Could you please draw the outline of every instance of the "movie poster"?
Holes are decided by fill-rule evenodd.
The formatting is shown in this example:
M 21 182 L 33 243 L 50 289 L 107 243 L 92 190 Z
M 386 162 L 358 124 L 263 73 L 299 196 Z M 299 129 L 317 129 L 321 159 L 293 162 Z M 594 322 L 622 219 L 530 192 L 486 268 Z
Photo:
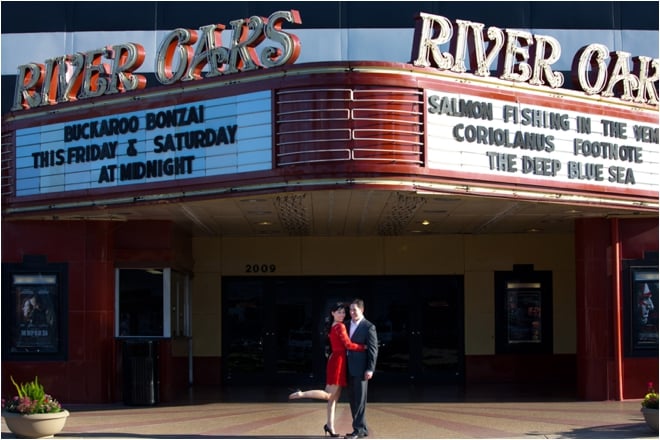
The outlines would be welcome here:
M 12 336 L 11 351 L 15 353 L 54 353 L 58 351 L 58 295 L 57 275 L 52 274 L 13 274 L 12 279 L 12 296 L 14 300 L 14 322 Z
M 542 343 L 542 330 L 541 313 L 542 307 L 540 290 L 512 289 L 507 289 L 508 323 L 507 329 L 508 336 L 507 341 L 510 344 L 523 343 Z
M 657 271 L 633 269 L 632 274 L 632 297 L 633 303 L 631 308 L 632 314 L 632 328 L 633 344 L 635 349 L 644 349 L 648 348 L 657 349 L 658 345 L 658 312 L 657 308 L 658 302 L 658 275 Z

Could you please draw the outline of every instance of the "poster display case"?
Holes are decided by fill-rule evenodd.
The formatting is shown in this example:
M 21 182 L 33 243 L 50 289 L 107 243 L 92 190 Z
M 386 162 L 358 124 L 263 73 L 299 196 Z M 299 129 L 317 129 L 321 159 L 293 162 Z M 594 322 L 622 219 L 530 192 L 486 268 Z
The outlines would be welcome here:
M 42 258 L 28 258 L 23 263 L 13 264 L 3 264 L 2 288 L 3 292 L 3 306 L 8 312 L 2 316 L 9 321 L 9 332 L 3 332 L 3 357 L 7 359 L 23 360 L 27 359 L 64 360 L 66 356 L 66 314 L 67 268 L 66 264 L 48 263 Z
M 624 261 L 623 289 L 624 302 L 624 331 L 626 335 L 625 342 L 626 354 L 630 356 L 656 356 L 659 348 L 658 317 L 659 288 L 658 275 L 658 252 L 647 254 L 643 260 L 630 260 Z

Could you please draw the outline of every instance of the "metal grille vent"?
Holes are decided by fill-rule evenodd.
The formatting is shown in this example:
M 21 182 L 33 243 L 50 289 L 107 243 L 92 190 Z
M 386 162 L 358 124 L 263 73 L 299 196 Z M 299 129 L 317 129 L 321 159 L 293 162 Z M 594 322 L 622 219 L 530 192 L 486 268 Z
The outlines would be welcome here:
M 399 193 L 390 204 L 389 208 L 389 212 L 382 222 L 378 226 L 378 233 L 381 235 L 392 236 L 401 234 L 413 217 L 418 209 L 426 203 L 425 198 L 418 196 L 412 196 Z
M 290 235 L 308 235 L 311 231 L 310 220 L 305 202 L 306 194 L 290 194 L 279 196 L 274 200 L 283 229 Z
M 278 167 L 314 163 L 326 164 L 330 162 L 355 161 L 413 166 L 423 166 L 424 131 L 423 90 L 414 88 L 394 87 L 359 87 L 354 88 L 334 88 L 286 89 L 277 92 L 276 155 Z
M 13 157 L 14 156 L 11 150 L 13 146 L 13 131 L 2 133 L 1 150 L 1 192 L 3 197 L 14 195 L 14 183 L 11 172 L 14 164 Z

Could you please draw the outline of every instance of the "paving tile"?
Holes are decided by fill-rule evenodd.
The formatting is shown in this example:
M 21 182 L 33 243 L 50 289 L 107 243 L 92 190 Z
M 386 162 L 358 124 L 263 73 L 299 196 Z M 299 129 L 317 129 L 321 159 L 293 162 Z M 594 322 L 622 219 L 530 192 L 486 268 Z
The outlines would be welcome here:
M 658 434 L 651 431 L 644 422 L 638 401 L 617 401 L 591 402 L 562 401 L 542 402 L 374 402 L 368 404 L 367 419 L 370 430 L 369 439 L 424 439 L 545 438 L 604 439 L 657 438 Z M 153 439 L 194 438 L 204 439 L 245 438 L 323 438 L 322 426 L 325 422 L 326 404 L 320 401 L 301 401 L 291 402 L 284 400 L 280 402 L 200 402 L 184 404 L 144 406 L 108 405 L 76 405 L 67 408 L 71 413 L 63 432 L 57 435 L 56 439 Z M 343 434 L 352 431 L 349 403 L 339 402 L 336 413 L 336 431 Z M 13 438 L 2 419 L 2 438 Z

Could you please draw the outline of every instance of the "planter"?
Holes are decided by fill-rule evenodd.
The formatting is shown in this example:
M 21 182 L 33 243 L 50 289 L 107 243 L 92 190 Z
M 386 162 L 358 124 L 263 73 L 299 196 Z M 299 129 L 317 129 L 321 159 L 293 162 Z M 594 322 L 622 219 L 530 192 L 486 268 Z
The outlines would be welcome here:
M 659 418 L 658 420 L 659 414 L 658 409 L 651 409 L 644 407 L 641 410 L 643 414 L 645 420 L 647 424 L 654 432 L 658 433 L 659 427 Z
M 63 429 L 69 413 L 66 409 L 56 413 L 36 414 L 22 414 L 3 411 L 2 415 L 5 419 L 8 429 L 19 438 L 51 438 Z

